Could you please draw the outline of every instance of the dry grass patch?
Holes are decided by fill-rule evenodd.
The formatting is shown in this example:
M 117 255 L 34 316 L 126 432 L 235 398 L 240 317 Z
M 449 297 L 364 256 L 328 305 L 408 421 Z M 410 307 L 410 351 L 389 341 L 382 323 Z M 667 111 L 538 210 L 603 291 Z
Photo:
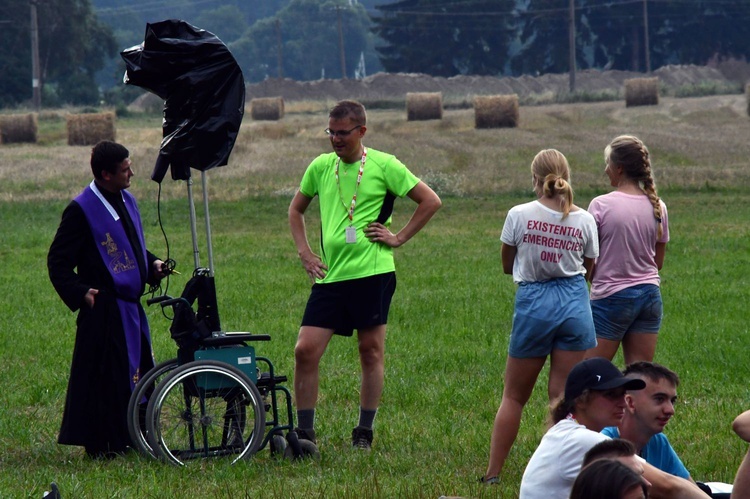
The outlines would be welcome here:
M 335 105 L 335 101 L 331 100 L 311 100 L 307 101 L 295 101 L 285 102 L 285 114 L 313 114 L 317 116 L 322 115 L 327 115 L 330 109 Z
M 254 142 L 258 140 L 268 140 L 273 141 L 296 136 L 298 132 L 294 127 L 284 122 L 260 122 L 256 123 L 251 123 L 243 125 L 241 129 L 243 134 L 247 140 Z M 235 148 L 239 145 L 236 143 Z
M 637 135 L 645 141 L 651 152 L 658 188 L 730 188 L 747 184 L 750 127 L 744 94 L 678 99 L 666 97 L 660 105 L 625 109 L 619 101 L 524 107 L 524 120 L 515 128 L 475 129 L 473 109 L 447 110 L 440 121 L 406 121 L 402 110 L 369 110 L 365 146 L 397 155 L 417 176 L 425 176 L 449 196 L 481 196 L 512 192 L 530 192 L 529 163 L 539 150 L 552 147 L 561 150 L 570 161 L 577 203 L 585 204 L 592 194 L 610 190 L 602 158 L 604 146 L 615 136 L 626 133 Z M 296 188 L 307 166 L 318 155 L 332 150 L 323 132 L 327 122 L 327 108 L 313 114 L 289 114 L 280 122 L 244 121 L 227 166 L 208 171 L 211 200 L 230 199 L 268 195 L 287 195 Z M 69 147 L 61 140 L 50 143 L 40 135 L 40 143 L 7 145 L 0 148 L 0 199 L 71 199 L 90 179 L 89 161 L 90 147 Z M 159 150 L 162 132 L 159 118 L 145 117 L 139 121 L 129 117 L 118 119 L 118 140 L 130 150 L 136 175 L 132 188 L 137 197 L 154 198 L 156 189 L 149 177 Z M 169 176 L 163 181 L 166 196 L 184 197 L 184 183 L 173 182 Z

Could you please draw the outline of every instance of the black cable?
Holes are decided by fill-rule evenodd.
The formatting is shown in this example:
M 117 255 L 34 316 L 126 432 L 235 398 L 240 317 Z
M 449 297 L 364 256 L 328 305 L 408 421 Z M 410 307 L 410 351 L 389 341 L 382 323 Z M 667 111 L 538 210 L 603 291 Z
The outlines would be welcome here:
M 151 285 L 145 294 L 149 294 L 153 297 L 157 292 L 161 295 L 165 295 L 168 293 L 170 276 L 175 273 L 176 261 L 170 257 L 170 247 L 169 240 L 163 225 L 161 214 L 161 199 L 162 185 L 160 182 L 159 185 L 157 195 L 157 219 L 159 227 L 164 239 L 166 247 L 166 257 L 163 261 L 162 271 L 166 274 L 166 283 L 162 292 L 161 280 L 158 284 Z

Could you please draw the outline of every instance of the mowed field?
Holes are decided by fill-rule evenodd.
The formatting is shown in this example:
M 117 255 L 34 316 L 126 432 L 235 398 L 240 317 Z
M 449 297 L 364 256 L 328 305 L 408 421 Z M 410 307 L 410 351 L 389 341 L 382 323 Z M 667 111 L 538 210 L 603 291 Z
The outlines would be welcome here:
M 499 235 L 508 208 L 531 199 L 529 163 L 539 149 L 554 147 L 570 159 L 577 204 L 585 208 L 592 197 L 610 190 L 604 171 L 603 148 L 616 134 L 636 134 L 648 144 L 660 194 L 668 206 L 671 236 L 661 280 L 666 312 L 655 359 L 681 375 L 677 412 L 666 431 L 692 475 L 698 480 L 730 482 L 748 446 L 731 432 L 731 419 L 750 406 L 748 348 L 749 344 L 750 204 L 750 122 L 744 95 L 682 99 L 663 98 L 658 106 L 626 108 L 622 102 L 521 107 L 518 129 L 476 130 L 472 110 L 445 110 L 443 120 L 409 123 L 403 110 L 370 110 L 366 145 L 394 153 L 443 197 L 444 207 L 419 235 L 396 252 L 399 281 L 388 330 L 385 391 L 376 422 L 374 451 L 362 454 L 349 448 L 349 434 L 356 423 L 358 370 L 355 340 L 334 339 L 323 361 L 317 423 L 322 460 L 296 464 L 272 458 L 266 448 L 249 460 L 231 466 L 224 460 L 200 461 L 180 469 L 133 454 L 108 463 L 87 461 L 81 449 L 56 445 L 73 345 L 75 317 L 60 301 L 46 278 L 46 254 L 65 204 L 90 181 L 89 147 L 67 147 L 64 112 L 45 112 L 40 118 L 39 144 L 0 144 L 0 256 L 6 268 L 1 274 L 0 361 L 0 497 L 40 497 L 51 481 L 58 482 L 64 497 L 344 497 L 515 497 L 525 465 L 547 427 L 546 371 L 526 409 L 519 436 L 498 487 L 483 488 L 475 482 L 485 469 L 492 421 L 500 399 L 515 290 L 511 278 L 501 273 Z M 248 112 L 228 166 L 207 172 L 219 308 L 224 329 L 270 334 L 273 340 L 256 348 L 292 380 L 295 337 L 309 289 L 287 227 L 286 207 L 309 161 L 330 147 L 324 134 L 330 102 L 287 103 L 287 115 L 278 122 L 251 121 Z M 148 179 L 161 141 L 161 117 L 139 115 L 117 120 L 117 140 L 129 147 L 136 175 L 131 191 L 139 198 L 150 250 L 167 257 L 167 245 L 159 225 L 159 216 L 181 275 L 170 278 L 168 293 L 178 294 L 194 267 L 185 183 L 164 179 L 157 208 L 158 185 Z M 153 307 L 148 309 L 157 361 L 172 357 L 177 349 L 168 334 L 169 320 Z M 207 266 L 200 177 L 195 175 L 201 263 Z M 408 199 L 396 201 L 394 228 L 401 228 L 413 207 Z M 314 244 L 318 234 L 317 217 L 311 213 L 308 232 Z

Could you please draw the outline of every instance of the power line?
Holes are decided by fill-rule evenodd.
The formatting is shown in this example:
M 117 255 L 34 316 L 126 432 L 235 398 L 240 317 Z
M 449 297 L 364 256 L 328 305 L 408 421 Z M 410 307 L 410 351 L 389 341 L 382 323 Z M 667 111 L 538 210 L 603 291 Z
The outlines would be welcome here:
M 152 2 L 146 2 L 138 4 L 133 4 L 115 7 L 93 8 L 94 12 L 98 15 L 115 15 L 148 12 L 158 10 L 164 10 L 171 7 L 166 5 L 164 1 L 154 1 Z M 196 0 L 185 6 L 185 8 L 197 5 L 208 4 L 216 4 L 220 6 L 226 5 L 224 1 L 218 0 Z
M 413 9 L 407 10 L 389 10 L 386 4 L 380 12 L 380 17 L 385 18 L 397 15 L 418 16 L 426 15 L 440 17 L 499 17 L 556 14 L 565 14 L 569 12 L 569 7 L 565 7 L 542 9 L 520 9 L 514 8 L 510 10 L 476 11 L 424 10 Z M 610 2 L 575 6 L 575 11 L 591 11 L 609 9 L 630 5 L 642 5 L 644 0 L 622 0 L 615 2 Z M 711 5 L 719 4 L 732 7 L 737 7 L 738 11 L 748 11 L 747 6 L 737 5 L 736 0 L 712 0 Z M 695 5 L 695 0 L 647 0 L 651 3 Z M 465 3 L 455 2 L 440 5 L 447 7 L 464 7 Z M 434 9 L 435 5 L 425 6 Z M 725 7 L 722 12 L 728 12 Z M 721 15 L 720 12 L 714 15 Z
M 384 15 L 374 18 L 374 25 L 377 30 L 386 32 L 401 31 L 426 32 L 435 31 L 458 30 L 462 32 L 473 31 L 488 31 L 487 23 L 492 24 L 492 32 L 511 32 L 517 29 L 512 26 L 496 26 L 496 17 L 504 17 L 522 21 L 532 14 L 537 19 L 560 14 L 559 23 L 562 30 L 564 19 L 561 14 L 568 14 L 568 8 L 562 9 L 540 9 L 487 12 L 472 11 L 468 12 L 454 12 L 418 10 L 407 10 L 389 11 Z M 624 0 L 619 2 L 575 7 L 579 12 L 590 13 L 613 7 L 634 6 L 631 12 L 609 12 L 602 16 L 600 12 L 596 20 L 643 20 L 642 6 L 645 0 Z M 723 3 L 724 7 L 719 11 L 702 14 L 702 18 L 730 17 L 738 21 L 750 19 L 750 5 L 736 5 L 736 2 L 716 0 L 716 4 Z M 672 20 L 695 19 L 695 11 L 660 12 L 656 10 L 649 10 L 648 15 L 649 20 Z M 695 0 L 648 0 L 649 3 L 672 4 L 693 4 Z M 419 16 L 418 24 L 404 19 L 404 24 L 398 24 L 398 18 L 401 14 L 405 17 Z

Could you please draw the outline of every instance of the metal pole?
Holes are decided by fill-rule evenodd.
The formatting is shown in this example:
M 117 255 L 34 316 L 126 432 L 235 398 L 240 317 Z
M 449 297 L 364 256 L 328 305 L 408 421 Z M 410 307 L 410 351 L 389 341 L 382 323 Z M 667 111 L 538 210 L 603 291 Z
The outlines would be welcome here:
M 31 27 L 31 41 L 32 63 L 32 100 L 34 109 L 38 112 L 41 108 L 41 85 L 39 53 L 38 27 L 37 10 L 37 6 L 35 1 L 30 1 Z
M 277 56 L 278 74 L 278 78 L 283 78 L 283 62 L 282 43 L 280 23 L 280 20 L 277 19 L 275 23 L 277 42 Z
M 201 172 L 204 207 L 204 213 L 207 242 L 207 250 L 209 265 L 209 276 L 214 278 L 214 266 L 212 246 L 208 200 L 207 175 L 205 171 Z
M 649 42 L 649 34 L 648 13 L 647 0 L 643 0 L 644 29 L 644 44 L 645 54 L 646 72 L 651 73 L 650 49 Z
M 197 229 L 195 205 L 193 200 L 192 183 L 192 177 L 187 179 L 187 190 L 189 203 L 190 217 L 191 233 L 193 245 L 194 267 L 196 269 L 200 268 L 200 263 L 197 236 Z
M 342 21 L 341 16 L 341 10 L 340 6 L 336 6 L 338 25 L 339 44 L 340 50 L 340 61 L 341 67 L 342 79 L 346 79 L 347 75 L 346 70 L 345 59 L 345 55 L 343 35 Z
M 575 16 L 575 0 L 569 0 L 569 89 L 571 93 L 575 91 L 576 58 L 576 46 L 575 41 L 576 37 Z

